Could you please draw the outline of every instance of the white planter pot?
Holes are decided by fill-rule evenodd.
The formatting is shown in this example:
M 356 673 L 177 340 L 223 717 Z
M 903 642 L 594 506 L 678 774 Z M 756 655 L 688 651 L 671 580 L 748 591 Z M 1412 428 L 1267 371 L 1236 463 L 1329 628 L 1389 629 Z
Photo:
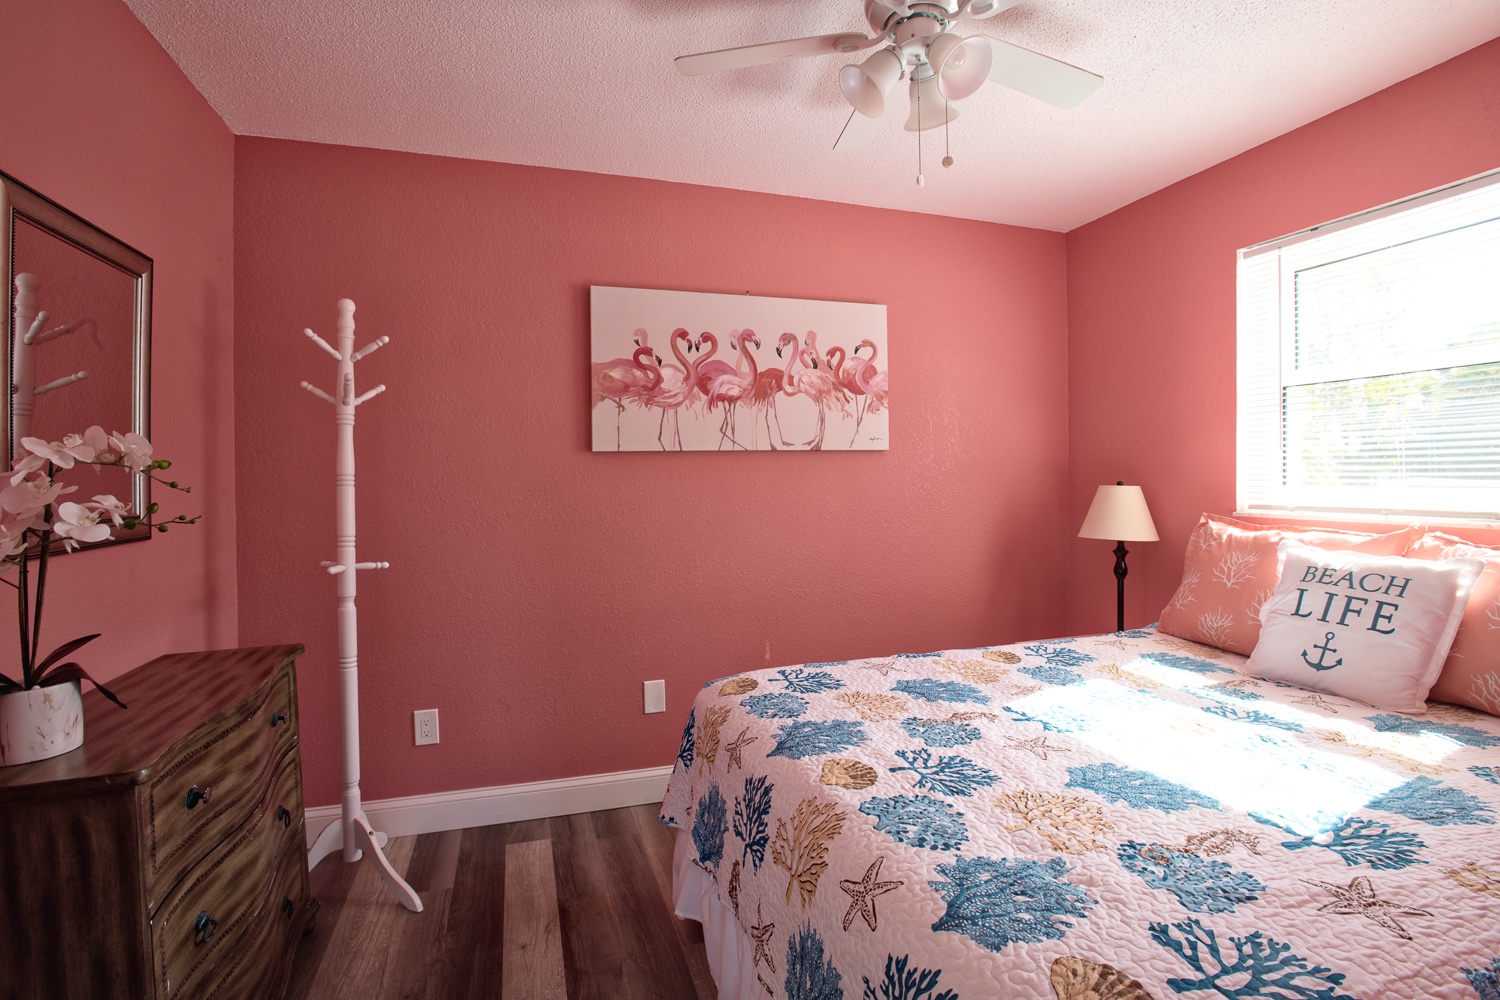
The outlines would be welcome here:
M 77 681 L 0 695 L 0 766 L 19 764 L 50 758 L 78 748 L 83 743 L 83 715 L 80 686 Z

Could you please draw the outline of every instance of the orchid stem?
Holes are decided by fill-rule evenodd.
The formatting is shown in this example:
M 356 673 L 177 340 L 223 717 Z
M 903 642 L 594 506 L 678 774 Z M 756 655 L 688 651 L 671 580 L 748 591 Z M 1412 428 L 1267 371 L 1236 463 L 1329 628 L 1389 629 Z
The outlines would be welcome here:
M 50 555 L 51 545 L 43 543 L 38 562 L 35 604 L 33 615 L 33 627 L 31 641 L 31 649 L 34 657 L 39 650 L 40 634 L 46 578 Z M 44 510 L 45 523 L 50 525 L 52 521 L 52 507 L 49 503 Z
M 29 632 L 29 596 L 27 558 L 24 548 L 19 559 L 18 587 L 19 591 L 17 604 L 19 617 L 19 629 L 21 649 L 22 681 L 23 688 L 28 689 L 32 686 L 32 658 L 30 653 Z

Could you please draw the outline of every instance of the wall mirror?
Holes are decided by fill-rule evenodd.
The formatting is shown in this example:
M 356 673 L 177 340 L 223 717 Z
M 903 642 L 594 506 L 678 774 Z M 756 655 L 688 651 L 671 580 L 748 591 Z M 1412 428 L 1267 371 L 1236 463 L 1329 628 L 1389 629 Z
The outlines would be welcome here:
M 98 423 L 107 432 L 133 431 L 149 437 L 151 259 L 8 176 L 0 172 L 0 260 L 6 264 L 6 362 L 11 398 L 0 425 L 8 469 L 26 436 L 55 440 Z M 131 501 L 133 511 L 142 515 L 149 504 L 149 481 L 118 467 L 73 477 L 81 495 L 110 494 Z M 113 542 L 150 537 L 149 527 L 115 531 Z

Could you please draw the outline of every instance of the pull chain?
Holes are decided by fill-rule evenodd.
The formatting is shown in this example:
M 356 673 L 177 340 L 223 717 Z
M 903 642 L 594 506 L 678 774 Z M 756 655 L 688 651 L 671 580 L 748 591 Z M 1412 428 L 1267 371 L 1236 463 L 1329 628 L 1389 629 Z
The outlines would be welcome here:
M 916 182 L 918 187 L 924 187 L 925 181 L 922 170 L 922 138 L 921 115 L 921 90 L 919 85 L 916 90 L 916 109 L 918 150 L 918 172 Z
M 945 118 L 944 123 L 945 155 L 941 162 L 945 168 L 952 166 L 954 161 L 949 150 L 949 102 L 945 96 Z

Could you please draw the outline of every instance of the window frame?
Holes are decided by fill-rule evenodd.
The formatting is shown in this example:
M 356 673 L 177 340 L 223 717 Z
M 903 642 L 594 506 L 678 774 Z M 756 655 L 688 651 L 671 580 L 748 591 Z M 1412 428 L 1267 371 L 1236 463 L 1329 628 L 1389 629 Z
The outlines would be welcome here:
M 1500 525 L 1500 484 L 1478 489 L 1460 505 L 1451 491 L 1441 503 L 1437 487 L 1290 487 L 1281 482 L 1286 464 L 1283 425 L 1283 394 L 1286 387 L 1458 365 L 1500 361 L 1500 344 L 1445 349 L 1378 361 L 1339 362 L 1296 371 L 1295 278 L 1297 271 L 1483 222 L 1482 216 L 1500 217 L 1500 173 L 1497 169 L 1360 213 L 1241 249 L 1237 252 L 1236 309 L 1237 367 L 1236 509 L 1243 516 L 1372 521 L 1424 519 L 1466 525 Z

